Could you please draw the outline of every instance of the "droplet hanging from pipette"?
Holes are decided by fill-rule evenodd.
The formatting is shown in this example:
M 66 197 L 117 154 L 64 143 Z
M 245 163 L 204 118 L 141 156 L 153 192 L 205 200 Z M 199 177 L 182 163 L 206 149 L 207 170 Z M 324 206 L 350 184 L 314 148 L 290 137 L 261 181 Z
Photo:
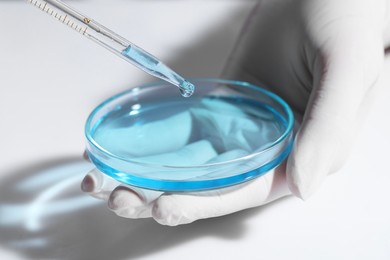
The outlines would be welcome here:
M 180 92 L 183 97 L 189 97 L 194 93 L 195 87 L 193 84 L 185 80 L 185 81 L 182 82 L 179 87 Z

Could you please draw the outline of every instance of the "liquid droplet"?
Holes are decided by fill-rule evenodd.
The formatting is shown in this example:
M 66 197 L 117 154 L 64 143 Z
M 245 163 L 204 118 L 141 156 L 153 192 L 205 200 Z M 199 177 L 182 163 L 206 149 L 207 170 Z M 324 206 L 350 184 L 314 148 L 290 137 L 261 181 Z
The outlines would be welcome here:
M 189 97 L 194 93 L 195 87 L 193 84 L 187 81 L 185 81 L 181 83 L 179 87 L 180 92 L 183 97 Z

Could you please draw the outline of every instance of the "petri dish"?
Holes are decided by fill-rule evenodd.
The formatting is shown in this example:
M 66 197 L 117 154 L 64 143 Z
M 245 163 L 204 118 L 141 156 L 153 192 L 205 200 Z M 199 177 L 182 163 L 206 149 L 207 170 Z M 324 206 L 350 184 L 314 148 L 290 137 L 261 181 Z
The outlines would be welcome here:
M 124 184 L 147 189 L 178 192 L 207 190 L 221 188 L 245 182 L 265 174 L 282 163 L 290 153 L 293 142 L 293 132 L 294 116 L 288 104 L 276 95 L 260 87 L 245 82 L 206 78 L 190 80 L 196 85 L 195 93 L 189 98 L 184 98 L 170 84 L 161 81 L 130 89 L 110 98 L 95 108 L 87 119 L 85 129 L 87 152 L 90 159 L 100 171 Z

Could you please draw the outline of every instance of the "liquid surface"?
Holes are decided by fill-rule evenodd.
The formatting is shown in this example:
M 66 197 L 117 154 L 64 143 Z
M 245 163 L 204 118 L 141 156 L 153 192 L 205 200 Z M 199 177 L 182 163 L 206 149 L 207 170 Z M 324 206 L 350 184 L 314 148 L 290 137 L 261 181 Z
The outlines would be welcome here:
M 278 113 L 267 105 L 250 100 L 239 98 L 220 98 L 212 97 L 184 99 L 178 98 L 158 103 L 130 104 L 108 114 L 95 126 L 92 135 L 97 144 L 110 153 L 120 157 L 153 164 L 177 166 L 190 166 L 214 163 L 240 158 L 247 155 L 265 148 L 278 139 L 286 129 L 286 123 Z

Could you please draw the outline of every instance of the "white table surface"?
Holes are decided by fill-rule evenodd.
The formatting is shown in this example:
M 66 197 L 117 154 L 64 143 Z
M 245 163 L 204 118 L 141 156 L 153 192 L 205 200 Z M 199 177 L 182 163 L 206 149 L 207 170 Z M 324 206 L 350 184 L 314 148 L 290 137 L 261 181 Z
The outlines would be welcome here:
M 91 166 L 80 159 L 84 148 L 83 125 L 90 111 L 103 100 L 116 93 L 152 80 L 152 78 L 74 32 L 22 1 L 0 0 L 0 248 L 0 259 L 201 259 L 390 259 L 390 178 L 389 169 L 390 151 L 390 58 L 386 62 L 387 78 L 382 78 L 382 88 L 347 165 L 335 175 L 328 178 L 322 189 L 306 202 L 291 197 L 267 206 L 242 212 L 221 218 L 199 221 L 193 224 L 171 228 L 158 225 L 152 220 L 130 220 L 117 217 L 101 202 L 88 197 L 79 190 L 79 182 Z M 186 76 L 218 76 L 246 17 L 254 2 L 238 0 L 111 0 L 72 0 L 72 5 L 151 52 Z

